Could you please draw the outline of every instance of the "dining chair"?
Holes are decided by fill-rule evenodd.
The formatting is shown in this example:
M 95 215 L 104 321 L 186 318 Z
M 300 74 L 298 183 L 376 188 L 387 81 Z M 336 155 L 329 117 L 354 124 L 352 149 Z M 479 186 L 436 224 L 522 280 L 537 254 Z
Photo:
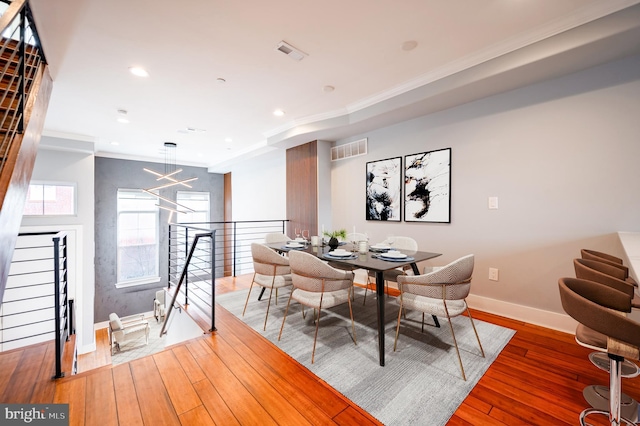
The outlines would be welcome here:
M 291 237 L 290 239 L 286 234 L 282 233 L 266 233 L 264 239 L 265 244 L 273 244 L 277 243 L 282 242 L 286 243 L 287 241 L 291 241 Z
M 640 360 L 640 324 L 626 317 L 623 313 L 631 310 L 631 300 L 626 293 L 596 282 L 575 278 L 560 278 L 558 282 L 561 302 L 562 306 L 566 313 L 578 322 L 575 337 L 577 343 L 589 348 L 605 352 L 609 359 L 609 384 L 608 395 L 604 395 L 608 406 L 603 407 L 601 403 L 603 398 L 594 401 L 590 396 L 597 392 L 583 392 L 585 398 L 593 406 L 582 411 L 579 418 L 581 425 L 586 425 L 586 417 L 593 414 L 606 415 L 611 424 L 620 425 L 622 421 L 629 425 L 636 425 L 637 405 L 634 400 L 623 408 L 623 397 L 621 383 L 623 377 L 637 377 L 639 370 L 635 363 L 627 361 L 631 359 Z M 628 418 L 633 415 L 634 419 Z
M 350 243 L 355 242 L 357 246 L 352 249 L 358 250 L 357 243 L 361 241 L 368 241 L 368 236 L 363 233 L 348 233 L 345 241 Z M 334 268 L 349 271 L 354 271 L 361 268 L 350 265 L 331 261 L 328 261 L 328 264 Z M 370 284 L 369 276 L 367 273 L 367 282 L 365 285 L 365 300 L 366 298 L 366 293 L 367 289 Z M 352 300 L 354 300 L 355 292 L 352 292 Z
M 381 244 L 390 246 L 395 250 L 414 252 L 418 250 L 418 244 L 416 240 L 410 237 L 400 236 L 396 236 L 385 239 Z M 386 292 L 388 296 L 389 292 L 388 281 L 397 282 L 398 276 L 405 275 L 413 275 L 413 271 L 411 265 L 406 265 L 406 266 L 385 271 L 383 275 L 384 277 Z M 375 272 L 369 271 L 367 285 L 372 279 L 375 283 Z M 366 296 L 367 292 L 365 290 L 364 303 L 366 302 Z
M 583 259 L 599 261 L 619 270 L 619 274 L 622 275 L 622 279 L 629 282 L 636 287 L 638 287 L 638 283 L 629 275 L 629 271 L 628 267 L 624 265 L 622 259 L 604 252 L 597 251 L 589 249 L 581 249 L 581 258 Z
M 422 332 L 424 332 L 424 316 L 427 314 L 446 318 L 449 324 L 463 379 L 466 381 L 466 377 L 451 319 L 466 312 L 477 339 L 482 357 L 485 356 L 473 319 L 467 305 L 466 299 L 470 291 L 471 279 L 474 267 L 474 255 L 470 254 L 456 260 L 431 273 L 411 276 L 407 275 L 398 275 L 398 281 L 400 296 L 397 300 L 400 306 L 398 315 L 394 347 L 395 352 L 397 344 L 403 310 L 407 309 L 422 312 Z
M 289 255 L 293 287 L 289 297 L 278 339 L 281 339 L 291 300 L 295 300 L 302 305 L 302 313 L 304 317 L 304 305 L 317 310 L 316 325 L 311 359 L 314 364 L 315 351 L 320 319 L 322 309 L 327 309 L 344 303 L 348 303 L 354 343 L 357 345 L 351 301 L 351 293 L 353 289 L 354 272 L 334 268 L 317 257 L 308 253 L 292 251 Z
M 283 256 L 265 245 L 257 243 L 251 243 L 251 250 L 254 269 L 254 273 L 243 311 L 244 317 L 253 285 L 256 284 L 270 291 L 267 306 L 263 330 L 266 330 L 267 323 L 272 295 L 274 288 L 276 291 L 276 305 L 278 296 L 277 289 L 292 285 L 291 270 L 289 264 L 289 258 Z

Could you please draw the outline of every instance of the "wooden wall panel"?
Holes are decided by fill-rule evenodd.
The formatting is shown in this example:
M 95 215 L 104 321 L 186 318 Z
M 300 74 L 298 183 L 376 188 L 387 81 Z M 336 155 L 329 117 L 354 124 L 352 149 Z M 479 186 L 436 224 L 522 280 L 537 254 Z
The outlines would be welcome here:
M 317 140 L 306 144 L 288 149 L 286 155 L 286 209 L 288 222 L 287 234 L 294 239 L 295 235 L 294 229 L 298 227 L 309 230 L 312 235 L 318 227 L 318 179 Z
M 232 178 L 231 173 L 226 173 L 224 176 L 224 194 L 223 198 L 224 206 L 223 221 L 228 222 L 233 221 L 232 212 Z M 232 236 L 225 226 L 224 245 L 224 276 L 229 276 L 233 274 L 232 265 L 231 240 Z

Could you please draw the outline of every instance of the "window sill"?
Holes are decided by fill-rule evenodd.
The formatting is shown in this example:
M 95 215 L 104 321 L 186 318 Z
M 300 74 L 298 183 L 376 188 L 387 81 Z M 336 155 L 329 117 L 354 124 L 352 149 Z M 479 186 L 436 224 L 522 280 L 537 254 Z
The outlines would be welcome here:
M 143 285 L 156 283 L 160 282 L 160 278 L 159 276 L 157 277 L 152 277 L 139 280 L 120 282 L 116 283 L 115 287 L 118 289 L 139 286 Z

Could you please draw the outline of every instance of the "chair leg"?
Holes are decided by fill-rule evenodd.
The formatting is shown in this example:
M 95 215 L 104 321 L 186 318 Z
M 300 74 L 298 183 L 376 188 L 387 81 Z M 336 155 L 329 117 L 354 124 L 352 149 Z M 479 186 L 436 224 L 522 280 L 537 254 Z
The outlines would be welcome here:
M 459 364 L 461 371 L 463 379 L 466 381 L 466 377 L 463 366 L 459 350 L 452 325 L 451 320 L 447 313 L 448 320 L 455 347 L 457 353 Z
M 271 300 L 273 291 L 273 287 L 271 287 L 268 301 L 267 309 L 264 322 L 263 331 L 266 331 L 266 328 L 269 311 L 270 305 Z M 277 300 L 277 288 L 276 290 L 276 302 Z
M 285 309 L 283 320 L 280 332 L 279 331 L 278 341 L 280 340 L 285 322 L 288 311 L 290 304 L 291 298 L 293 291 L 292 289 L 287 305 Z
M 316 346 L 317 337 L 319 326 L 319 322 L 321 311 L 321 309 L 318 309 L 318 316 L 316 320 L 316 327 L 314 336 L 314 340 L 312 354 L 312 364 L 314 363 L 314 359 Z
M 356 332 L 355 333 L 354 319 L 353 317 L 351 300 L 349 297 L 348 301 L 349 306 L 350 314 L 352 325 L 352 329 L 354 341 L 355 345 L 357 345 Z M 353 285 L 350 290 L 350 291 L 353 295 L 354 292 L 353 289 Z
M 242 317 L 245 314 L 249 299 L 254 282 L 255 276 L 255 272 L 250 286 L 250 287 L 245 304 L 243 311 Z
M 467 314 L 469 318 L 471 323 L 478 342 L 482 357 L 485 357 L 485 354 L 478 335 L 477 330 L 470 311 L 467 306 Z
M 579 419 L 581 425 L 589 425 L 586 422 L 586 417 L 592 414 L 600 414 L 608 417 L 609 423 L 613 426 L 618 426 L 622 424 L 632 425 L 636 425 L 636 423 L 622 416 L 621 409 L 621 399 L 622 395 L 621 384 L 621 375 L 622 365 L 624 361 L 623 357 L 609 353 L 610 362 L 609 407 L 609 411 L 599 409 L 591 408 L 584 410 L 580 415 Z
M 396 350 L 397 343 L 399 332 L 400 323 L 403 310 L 402 298 L 402 294 L 399 296 L 401 297 L 400 306 L 397 322 L 396 331 L 394 343 L 394 353 Z

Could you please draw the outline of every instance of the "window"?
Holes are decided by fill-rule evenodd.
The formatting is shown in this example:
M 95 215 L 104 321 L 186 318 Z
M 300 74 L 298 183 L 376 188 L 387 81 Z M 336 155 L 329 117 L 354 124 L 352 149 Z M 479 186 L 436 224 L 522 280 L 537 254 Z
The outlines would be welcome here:
M 33 182 L 32 182 L 29 187 L 25 204 L 23 215 L 47 216 L 60 215 L 76 215 L 76 185 L 72 183 Z
M 209 222 L 210 220 L 210 201 L 208 192 L 197 192 L 177 191 L 177 203 L 181 205 L 185 206 L 194 210 L 194 212 L 187 211 L 189 212 L 177 214 L 177 219 L 178 223 Z M 180 210 L 184 210 L 181 207 Z
M 158 227 L 159 217 L 156 198 L 140 190 L 119 189 L 117 204 L 117 286 L 124 286 L 159 281 L 158 270 L 159 255 L 158 246 Z

